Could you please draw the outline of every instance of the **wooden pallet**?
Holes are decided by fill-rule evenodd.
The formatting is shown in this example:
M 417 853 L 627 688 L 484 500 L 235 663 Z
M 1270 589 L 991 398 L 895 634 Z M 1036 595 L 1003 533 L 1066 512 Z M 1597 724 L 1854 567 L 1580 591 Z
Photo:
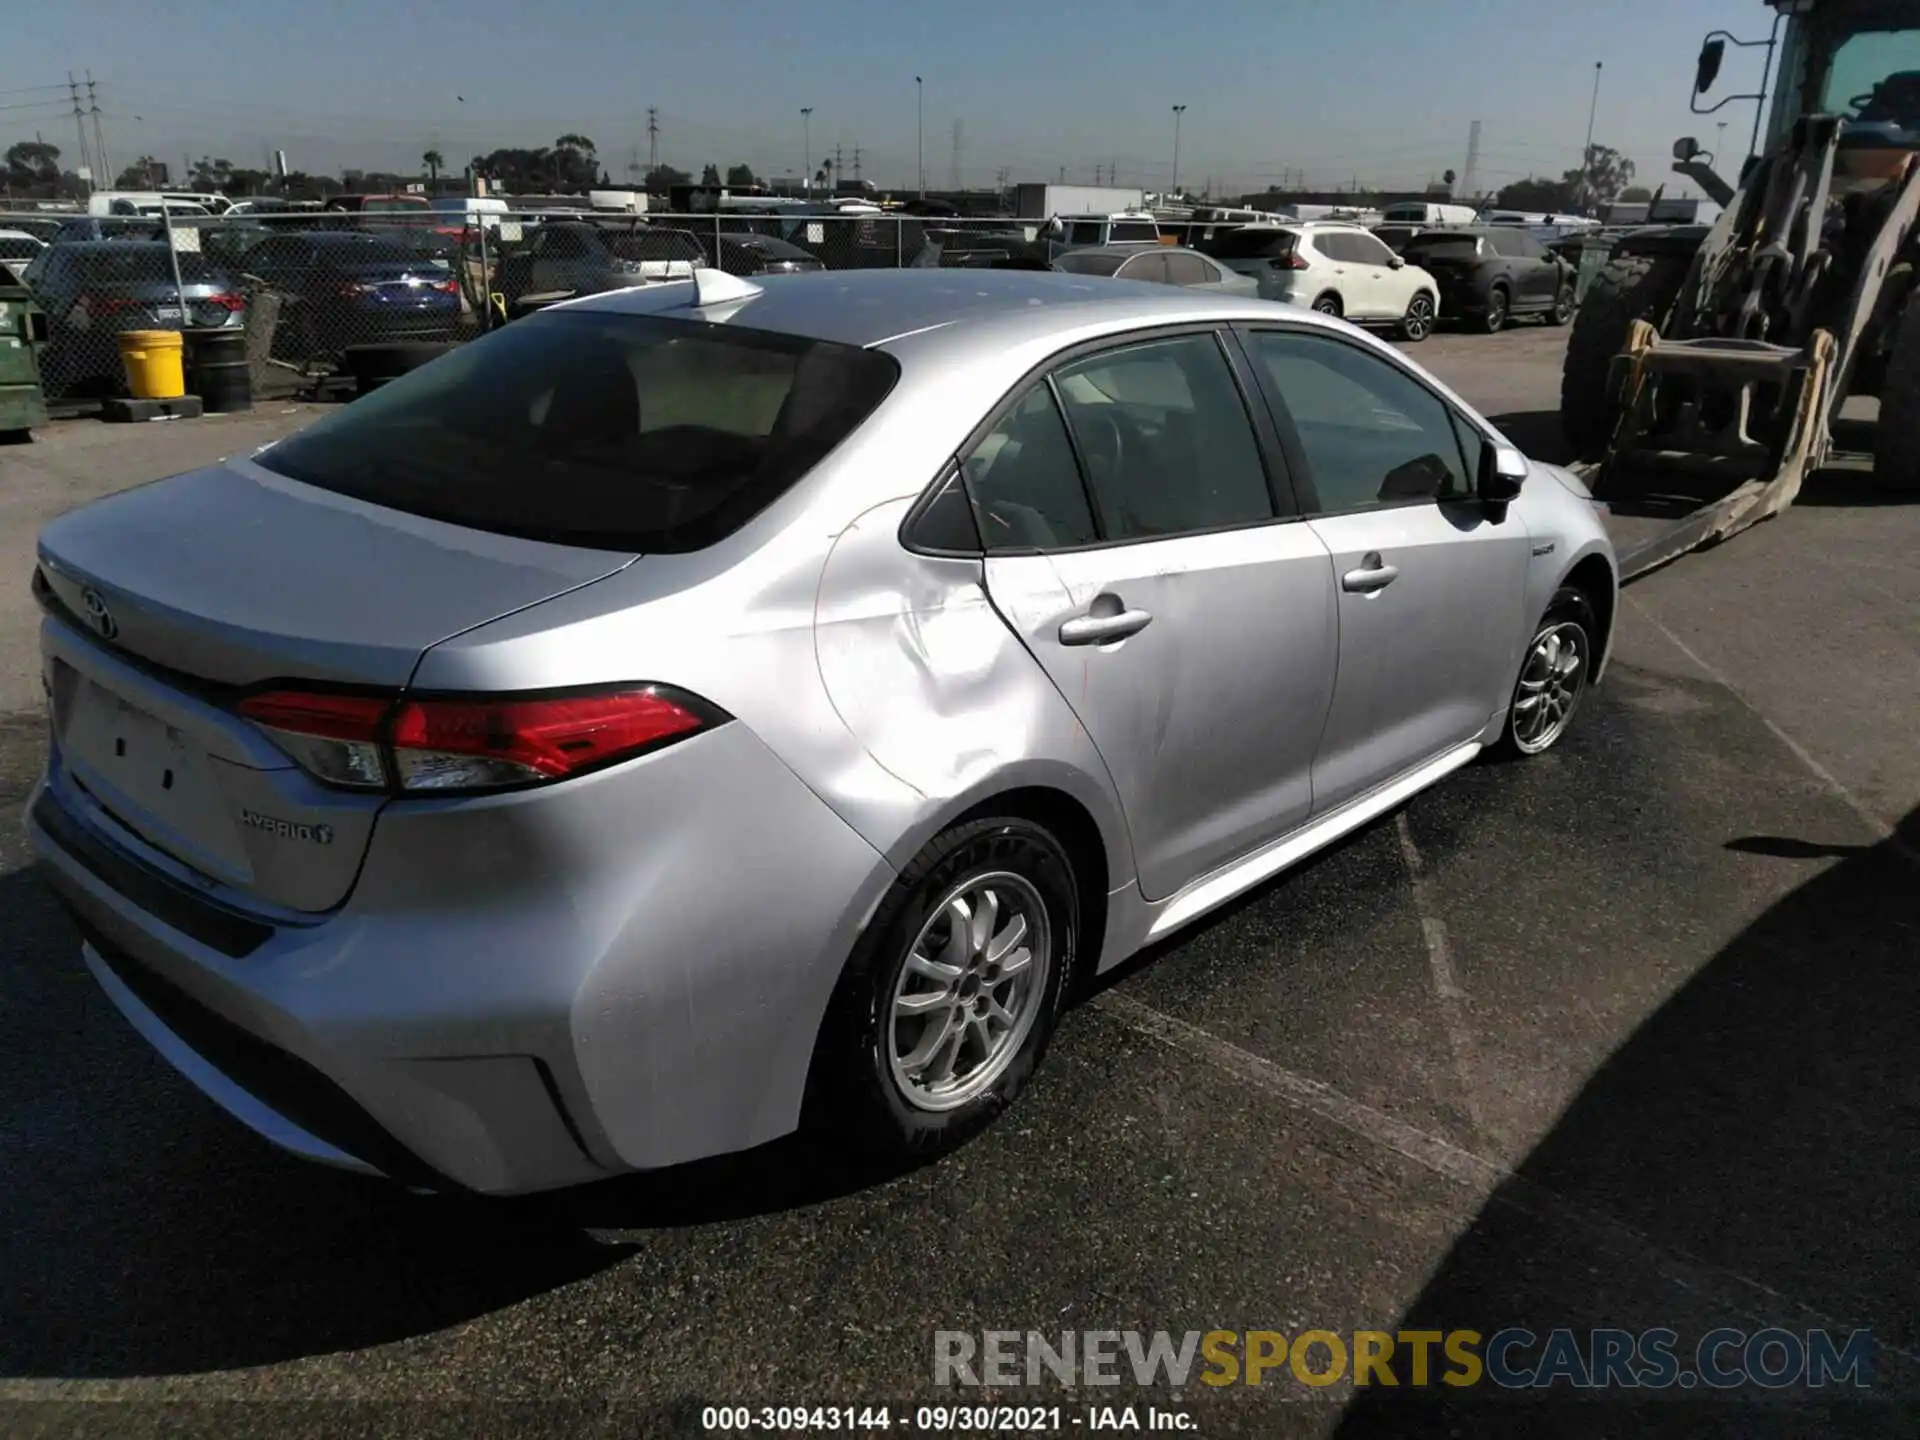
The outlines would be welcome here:
M 202 400 L 196 396 L 184 396 L 170 399 L 147 399 L 109 398 L 102 401 L 101 419 L 112 422 L 136 422 L 199 418 L 203 412 Z

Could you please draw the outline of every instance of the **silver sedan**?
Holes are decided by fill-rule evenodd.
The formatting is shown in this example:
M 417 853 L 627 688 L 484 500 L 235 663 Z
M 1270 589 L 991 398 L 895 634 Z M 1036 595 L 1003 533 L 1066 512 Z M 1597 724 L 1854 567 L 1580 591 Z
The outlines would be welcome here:
M 44 530 L 34 580 L 55 743 L 26 815 L 32 843 L 82 929 L 84 964 L 131 1023 L 196 1086 L 275 1143 L 316 1160 L 438 1188 L 524 1193 L 754 1146 L 808 1123 L 887 1151 L 937 1151 L 988 1124 L 1025 1086 L 1073 989 L 1494 750 L 1532 757 L 1559 743 L 1604 664 L 1616 601 L 1615 561 L 1593 502 L 1574 477 L 1524 458 L 1482 417 L 1404 356 L 1338 320 L 1272 304 L 1042 272 L 875 271 L 745 280 L 702 269 L 692 280 L 591 297 L 520 320 L 253 454 L 94 502 Z
M 1179 286 L 1185 288 L 1255 298 L 1260 294 L 1257 279 L 1237 273 L 1192 248 L 1149 242 L 1118 242 L 1066 251 L 1053 262 L 1053 269 L 1071 274 L 1108 276 L 1118 279 Z

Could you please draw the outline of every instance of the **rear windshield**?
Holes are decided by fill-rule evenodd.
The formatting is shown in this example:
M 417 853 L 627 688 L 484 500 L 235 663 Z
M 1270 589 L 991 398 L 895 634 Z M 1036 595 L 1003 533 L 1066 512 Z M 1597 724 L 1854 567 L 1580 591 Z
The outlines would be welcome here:
M 1478 254 L 1480 239 L 1476 235 L 1460 236 L 1417 236 L 1407 242 L 1400 253 L 1409 258 L 1449 260 L 1472 259 Z
M 87 280 L 97 283 L 172 281 L 173 263 L 164 244 L 115 243 L 77 257 L 80 272 Z M 182 280 L 189 283 L 214 279 L 216 271 L 205 255 L 182 251 L 177 256 Z
M 1055 263 L 1058 269 L 1065 272 L 1104 275 L 1114 275 L 1126 261 L 1132 258 L 1132 252 L 1085 251 L 1081 252 L 1069 252 L 1059 257 Z
M 704 260 L 704 251 L 693 235 L 683 231 L 640 231 L 609 236 L 609 248 L 617 258 L 637 261 L 660 260 Z
M 420 263 L 421 257 L 413 250 L 396 240 L 367 235 L 316 235 L 311 237 L 320 258 L 337 262 L 362 263 Z
M 1224 261 L 1272 258 L 1284 258 L 1292 253 L 1298 236 L 1293 231 L 1270 229 L 1242 229 L 1228 232 L 1211 240 L 1205 248 L 1213 257 Z
M 289 477 L 407 512 L 499 533 L 597 548 L 661 552 L 702 549 L 736 530 L 820 461 L 870 414 L 898 380 L 897 363 L 880 352 L 726 325 L 592 311 L 552 311 L 519 320 L 375 391 L 261 453 L 257 463 Z
M 1111 224 L 1108 240 L 1115 242 L 1156 241 L 1160 238 L 1157 224 L 1151 221 L 1118 221 Z

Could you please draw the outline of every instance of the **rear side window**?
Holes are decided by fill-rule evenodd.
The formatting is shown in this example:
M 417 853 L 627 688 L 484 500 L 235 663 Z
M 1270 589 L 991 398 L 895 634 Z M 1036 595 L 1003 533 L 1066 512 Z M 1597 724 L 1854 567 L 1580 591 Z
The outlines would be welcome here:
M 1204 260 L 1195 254 L 1176 252 L 1165 256 L 1168 283 L 1179 286 L 1198 285 L 1213 282 L 1214 275 Z
M 661 552 L 702 549 L 737 529 L 800 478 L 864 421 L 898 381 L 897 363 L 880 352 L 726 325 L 588 311 L 558 311 L 531 316 L 420 368 L 259 454 L 258 463 L 280 474 L 381 505 L 482 530 L 590 547 Z
M 1054 262 L 1063 272 L 1114 276 L 1129 258 L 1126 254 L 1094 250 L 1080 252 L 1069 252 Z
M 1214 258 L 1224 261 L 1285 258 L 1292 254 L 1298 237 L 1294 231 L 1270 229 L 1241 229 L 1217 236 L 1206 247 Z

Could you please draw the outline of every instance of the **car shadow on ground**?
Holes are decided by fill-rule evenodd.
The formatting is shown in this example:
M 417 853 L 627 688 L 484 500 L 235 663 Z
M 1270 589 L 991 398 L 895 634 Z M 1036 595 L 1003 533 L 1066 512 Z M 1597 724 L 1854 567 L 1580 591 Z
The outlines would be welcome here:
M 1914 1261 L 1920 1245 L 1920 1094 L 1920 810 L 1885 843 L 1833 847 L 1792 836 L 1739 836 L 1727 848 L 1789 861 L 1836 860 L 1742 931 L 1614 1052 L 1456 1243 L 1398 1324 L 1401 1329 L 1531 1330 L 1674 1326 L 1686 1369 L 1701 1336 L 1714 1327 L 1854 1330 L 1871 1329 L 1875 1344 L 1871 1390 L 1741 1391 L 1704 1406 L 1683 1390 L 1596 1393 L 1562 1384 L 1546 1393 L 1372 1387 L 1358 1392 L 1338 1431 L 1344 1438 L 1417 1434 L 1913 1434 L 1920 1419 L 1920 1289 Z
M 38 874 L 24 868 L 0 875 L 5 963 L 0 980 L 0 1377 L 93 1378 L 193 1373 L 259 1365 L 425 1336 L 594 1275 L 621 1260 L 641 1231 L 725 1220 L 816 1204 L 889 1177 L 796 1142 L 556 1194 L 509 1200 L 407 1193 L 396 1185 L 307 1164 L 273 1150 L 192 1090 L 124 1022 L 79 961 L 77 934 Z

